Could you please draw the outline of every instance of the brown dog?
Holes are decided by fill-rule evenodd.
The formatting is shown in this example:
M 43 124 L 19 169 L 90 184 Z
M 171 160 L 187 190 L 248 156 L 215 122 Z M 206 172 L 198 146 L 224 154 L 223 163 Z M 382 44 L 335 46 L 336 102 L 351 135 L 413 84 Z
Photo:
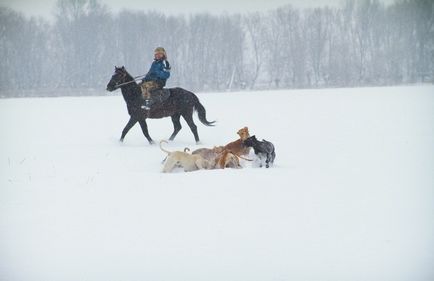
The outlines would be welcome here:
M 236 154 L 229 150 L 228 150 L 221 146 L 216 146 L 212 149 L 204 148 L 198 149 L 192 152 L 193 155 L 199 155 L 210 163 L 209 169 L 220 168 L 222 169 L 227 168 L 243 168 L 240 164 L 239 158 L 249 161 L 254 161 Z
M 243 127 L 245 128 L 240 129 L 237 133 L 240 137 L 241 138 L 228 144 L 224 146 L 224 149 L 227 150 L 236 155 L 248 155 L 250 151 L 250 147 L 246 147 L 243 142 L 249 137 L 250 137 L 248 127 Z
M 239 161 L 239 157 L 228 150 L 224 150 L 220 157 L 218 161 L 217 167 L 222 168 L 220 169 L 231 168 L 242 168 Z
M 219 157 L 217 161 L 216 167 L 223 169 L 228 168 L 243 168 L 241 167 L 239 159 L 242 159 L 248 161 L 254 161 L 251 159 L 249 159 L 232 152 L 232 151 L 225 149 L 221 154 L 220 152 Z

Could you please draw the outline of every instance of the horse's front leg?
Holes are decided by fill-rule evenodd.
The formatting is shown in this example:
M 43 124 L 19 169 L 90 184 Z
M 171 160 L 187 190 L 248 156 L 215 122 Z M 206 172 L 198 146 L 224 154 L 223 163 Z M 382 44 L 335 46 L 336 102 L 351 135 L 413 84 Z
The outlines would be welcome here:
M 123 130 L 122 133 L 120 140 L 122 143 L 126 135 L 129 131 L 138 121 L 138 120 L 132 117 L 130 117 L 130 119 Z
M 149 134 L 147 125 L 146 120 L 142 120 L 140 121 L 139 122 L 140 126 L 141 126 L 143 134 L 144 134 L 147 139 L 149 143 L 150 144 L 154 144 L 154 142 L 150 136 Z

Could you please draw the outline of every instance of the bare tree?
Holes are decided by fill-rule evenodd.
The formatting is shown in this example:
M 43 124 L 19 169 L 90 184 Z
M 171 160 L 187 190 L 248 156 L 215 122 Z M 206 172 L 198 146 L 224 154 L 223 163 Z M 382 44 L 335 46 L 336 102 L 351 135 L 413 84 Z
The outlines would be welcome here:
M 287 5 L 269 11 L 239 15 L 214 15 L 203 13 L 188 16 L 169 16 L 156 12 L 145 12 L 125 10 L 116 14 L 110 13 L 107 7 L 96 0 L 57 0 L 54 22 L 50 23 L 42 19 L 28 18 L 10 9 L 0 7 L 0 96 L 6 96 L 28 94 L 31 89 L 103 88 L 113 65 L 125 65 L 133 75 L 145 74 L 153 59 L 153 49 L 158 46 L 164 46 L 168 52 L 173 71 L 167 86 L 180 86 L 195 91 L 228 90 L 266 88 L 340 87 L 345 86 L 378 85 L 434 81 L 434 2 L 427 0 L 400 0 L 390 5 L 383 5 L 377 0 L 347 0 L 339 7 L 326 7 L 300 10 Z

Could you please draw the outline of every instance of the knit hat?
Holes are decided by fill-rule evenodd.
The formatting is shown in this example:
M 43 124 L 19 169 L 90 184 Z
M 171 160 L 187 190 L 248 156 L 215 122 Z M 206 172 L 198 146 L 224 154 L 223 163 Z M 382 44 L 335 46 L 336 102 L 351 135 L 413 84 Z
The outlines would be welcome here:
M 165 49 L 162 47 L 157 47 L 154 51 L 154 53 L 159 53 L 163 55 L 165 59 L 167 59 L 167 55 Z

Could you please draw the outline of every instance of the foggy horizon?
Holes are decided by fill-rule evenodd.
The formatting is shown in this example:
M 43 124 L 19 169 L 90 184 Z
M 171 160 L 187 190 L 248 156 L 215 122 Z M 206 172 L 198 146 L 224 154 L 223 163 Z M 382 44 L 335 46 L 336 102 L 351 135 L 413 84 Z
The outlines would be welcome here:
M 220 3 L 221 10 L 231 6 L 233 11 L 260 8 L 270 8 L 257 13 L 218 14 L 217 7 L 212 14 L 210 4 L 182 3 L 183 10 L 192 12 L 191 16 L 175 15 L 153 12 L 155 7 L 142 13 L 137 13 L 132 4 L 118 15 L 107 8 L 112 0 L 61 0 L 55 20 L 47 21 L 24 17 L 14 9 L 0 7 L 0 26 L 2 31 L 0 43 L 0 55 L 3 59 L 0 74 L 0 97 L 30 95 L 65 95 L 82 93 L 76 89 L 104 89 L 115 65 L 125 66 L 133 76 L 145 74 L 153 58 L 153 51 L 158 45 L 166 48 L 171 67 L 171 77 L 166 87 L 185 87 L 193 91 L 229 91 L 262 89 L 319 88 L 397 85 L 416 83 L 432 83 L 434 79 L 432 51 L 434 44 L 430 30 L 433 25 L 432 3 L 425 0 L 405 1 L 395 1 L 389 5 L 383 5 L 378 0 L 348 1 L 309 1 L 310 4 L 341 4 L 313 9 L 302 9 L 284 3 L 298 3 L 294 1 L 273 0 L 268 3 L 256 1 L 242 9 L 243 3 L 231 4 Z M 176 10 L 177 4 L 167 4 L 167 11 Z M 45 4 L 54 4 L 56 0 L 45 0 Z M 138 1 L 127 0 L 122 6 Z M 206 13 L 194 13 L 207 8 Z M 92 94 L 84 90 L 83 95 Z M 21 79 L 25 72 L 26 79 Z
M 225 14 L 243 14 L 247 13 L 268 11 L 277 8 L 289 5 L 297 9 L 316 8 L 328 6 L 335 7 L 343 4 L 345 0 L 273 0 L 266 1 L 260 0 L 250 1 L 244 0 L 235 2 L 230 0 L 214 1 L 189 0 L 180 2 L 171 0 L 162 0 L 156 5 L 150 1 L 127 0 L 123 1 L 109 0 L 102 0 L 98 2 L 106 6 L 111 13 L 117 13 L 123 10 L 148 12 L 151 11 L 159 12 L 166 15 L 186 15 L 204 13 L 208 13 L 216 15 Z M 56 4 L 59 0 L 44 0 L 38 1 L 20 0 L 16 1 L 12 0 L 0 0 L 0 7 L 7 7 L 22 13 L 27 17 L 41 17 L 50 21 L 54 19 L 53 17 Z M 392 4 L 395 0 L 377 0 L 386 5 Z

